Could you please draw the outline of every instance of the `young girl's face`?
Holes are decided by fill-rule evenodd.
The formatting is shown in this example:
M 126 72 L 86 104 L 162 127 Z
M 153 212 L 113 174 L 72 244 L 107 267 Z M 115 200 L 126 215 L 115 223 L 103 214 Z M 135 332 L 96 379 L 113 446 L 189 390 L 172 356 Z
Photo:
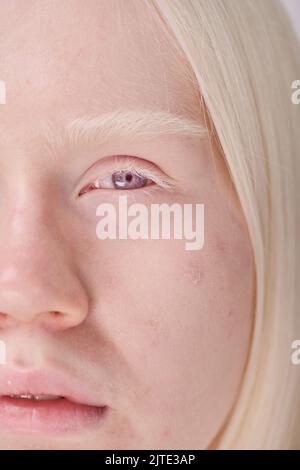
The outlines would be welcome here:
M 0 77 L 6 84 L 6 103 L 0 107 L 0 338 L 6 344 L 6 364 L 0 366 L 0 448 L 158 449 L 203 448 L 210 446 L 224 424 L 237 398 L 248 354 L 252 323 L 254 275 L 252 250 L 243 216 L 221 156 L 206 137 L 178 133 L 171 135 L 112 136 L 103 140 L 101 132 L 94 132 L 100 119 L 90 121 L 89 131 L 82 129 L 86 119 L 70 126 L 71 121 L 83 117 L 99 117 L 119 110 L 172 113 L 205 125 L 197 93 L 186 63 L 166 36 L 149 6 L 140 1 L 101 0 L 17 1 L 2 0 L 0 22 Z M 96 229 L 99 218 L 95 211 L 101 203 L 112 203 L 117 211 L 120 195 L 127 196 L 127 204 L 140 203 L 150 210 L 151 204 L 204 204 L 204 247 L 198 250 L 185 250 L 186 240 L 138 239 L 98 239 Z M 130 174 L 123 190 L 116 179 L 130 162 L 142 176 Z M 36 400 L 6 395 L 35 395 Z M 66 127 L 74 132 L 67 139 Z

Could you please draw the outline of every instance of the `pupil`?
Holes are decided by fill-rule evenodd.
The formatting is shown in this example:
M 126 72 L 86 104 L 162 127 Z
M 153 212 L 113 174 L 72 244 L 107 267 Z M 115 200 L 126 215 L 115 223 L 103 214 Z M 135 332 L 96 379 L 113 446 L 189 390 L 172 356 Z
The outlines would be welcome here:
M 140 177 L 136 175 L 129 171 L 128 172 L 124 171 L 120 171 L 115 173 L 112 175 L 112 180 L 115 185 L 115 189 L 129 189 L 138 188 L 144 186 L 146 181 L 145 178 Z

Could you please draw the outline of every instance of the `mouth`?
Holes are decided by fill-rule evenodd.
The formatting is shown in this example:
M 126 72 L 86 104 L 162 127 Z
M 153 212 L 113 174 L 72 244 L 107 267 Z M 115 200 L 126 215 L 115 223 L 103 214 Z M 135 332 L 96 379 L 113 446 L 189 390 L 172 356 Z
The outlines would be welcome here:
M 3 371 L 0 377 L 0 414 L 1 432 L 28 434 L 37 433 L 49 435 L 74 434 L 95 430 L 101 426 L 108 411 L 108 406 L 99 402 L 83 389 L 82 385 L 50 373 L 43 372 L 25 373 L 7 373 Z

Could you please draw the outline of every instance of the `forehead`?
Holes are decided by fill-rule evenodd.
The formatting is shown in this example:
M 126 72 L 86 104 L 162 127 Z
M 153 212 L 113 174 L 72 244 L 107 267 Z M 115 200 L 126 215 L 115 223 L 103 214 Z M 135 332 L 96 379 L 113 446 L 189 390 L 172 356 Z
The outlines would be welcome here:
M 196 96 L 188 74 L 188 67 L 164 32 L 159 19 L 150 3 L 139 0 L 56 0 L 52 1 L 24 0 L 1 0 L 0 35 L 0 69 L 7 88 L 7 105 L 2 110 L 4 122 L 10 117 L 15 120 L 16 113 L 26 114 L 29 120 L 40 119 L 42 115 L 55 118 L 75 117 L 84 114 L 109 112 L 121 106 L 167 109 L 171 111 L 192 115 L 196 109 Z

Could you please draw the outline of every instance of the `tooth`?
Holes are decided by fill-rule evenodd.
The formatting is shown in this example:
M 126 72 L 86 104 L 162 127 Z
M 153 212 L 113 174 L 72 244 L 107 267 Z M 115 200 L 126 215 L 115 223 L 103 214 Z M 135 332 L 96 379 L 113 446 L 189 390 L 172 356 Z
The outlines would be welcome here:
M 39 401 L 46 400 L 57 400 L 63 398 L 60 396 L 48 395 L 44 394 L 46 395 L 34 395 L 34 399 L 37 400 L 41 400 Z
M 14 394 L 9 396 L 12 398 L 27 399 L 33 399 L 33 395 L 29 394 L 16 394 L 14 395 Z
M 60 399 L 63 397 L 59 396 L 43 394 L 36 395 L 32 394 L 17 394 L 15 395 L 10 395 L 11 398 L 22 399 L 35 400 L 39 401 L 54 400 Z

